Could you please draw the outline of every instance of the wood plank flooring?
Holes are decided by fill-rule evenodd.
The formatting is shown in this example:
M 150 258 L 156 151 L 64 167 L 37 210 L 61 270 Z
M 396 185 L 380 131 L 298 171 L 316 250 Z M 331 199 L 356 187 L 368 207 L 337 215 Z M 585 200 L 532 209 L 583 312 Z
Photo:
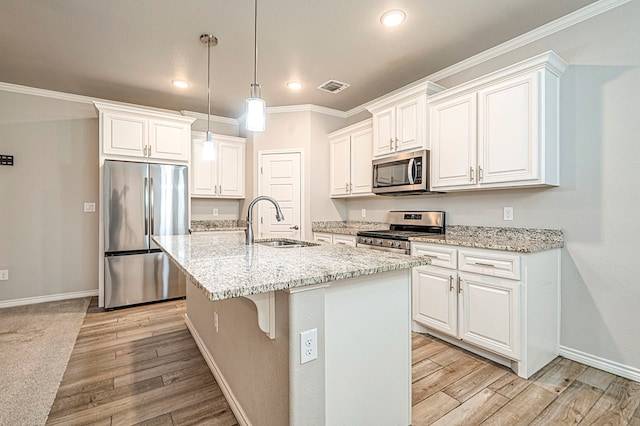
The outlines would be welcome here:
M 184 323 L 185 301 L 174 301 L 107 312 L 97 306 L 97 298 L 93 298 L 47 421 L 51 425 L 140 425 L 238 425 L 236 420 Z M 640 426 L 640 384 L 560 357 L 528 380 L 521 379 L 508 369 L 432 337 L 415 333 L 412 337 L 413 387 L 413 425 L 621 425 Z

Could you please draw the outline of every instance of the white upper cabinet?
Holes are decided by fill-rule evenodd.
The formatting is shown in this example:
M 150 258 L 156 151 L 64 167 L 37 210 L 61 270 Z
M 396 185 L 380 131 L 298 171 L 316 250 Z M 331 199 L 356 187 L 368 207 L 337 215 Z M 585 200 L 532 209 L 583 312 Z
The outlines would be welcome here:
M 330 160 L 330 196 L 335 197 L 342 197 L 371 195 L 372 173 L 372 130 L 371 119 L 370 119 L 329 134 Z
M 520 186 L 558 185 L 558 124 L 559 78 L 567 66 L 554 52 L 549 52 L 440 93 L 429 99 L 432 183 L 432 189 L 447 191 Z
M 219 135 L 213 135 L 214 151 L 214 160 L 204 160 L 202 154 L 203 146 L 207 135 L 203 132 L 193 132 L 192 160 L 190 169 L 191 177 L 191 196 L 195 197 L 218 198 L 245 198 L 245 139 L 241 138 Z
M 100 142 L 103 155 L 110 158 L 131 157 L 147 160 L 159 160 L 184 163 L 189 161 L 190 149 L 190 135 L 193 118 L 134 107 L 98 102 L 93 102 L 99 113 L 100 127 Z
M 428 118 L 426 110 L 427 96 L 443 90 L 443 88 L 431 82 L 426 82 L 409 89 L 396 93 L 366 107 L 373 114 L 373 158 L 383 157 L 398 152 L 429 148 L 428 137 Z

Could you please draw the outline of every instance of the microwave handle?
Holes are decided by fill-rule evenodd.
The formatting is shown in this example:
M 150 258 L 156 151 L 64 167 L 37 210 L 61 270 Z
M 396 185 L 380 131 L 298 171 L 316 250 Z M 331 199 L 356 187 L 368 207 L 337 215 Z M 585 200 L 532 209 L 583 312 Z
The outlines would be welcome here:
M 411 185 L 415 184 L 415 172 L 414 174 L 415 166 L 415 159 L 413 158 L 409 160 L 407 171 L 407 173 L 409 182 Z

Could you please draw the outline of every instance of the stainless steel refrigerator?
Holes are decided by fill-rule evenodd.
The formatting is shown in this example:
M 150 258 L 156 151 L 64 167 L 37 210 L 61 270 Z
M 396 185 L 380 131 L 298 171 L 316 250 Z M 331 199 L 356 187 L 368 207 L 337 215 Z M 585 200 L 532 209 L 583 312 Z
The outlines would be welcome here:
M 188 195 L 187 166 L 181 166 L 106 160 L 104 166 L 104 207 L 105 277 L 105 309 L 182 297 L 186 296 L 185 277 L 151 239 L 151 235 L 175 235 L 188 233 Z

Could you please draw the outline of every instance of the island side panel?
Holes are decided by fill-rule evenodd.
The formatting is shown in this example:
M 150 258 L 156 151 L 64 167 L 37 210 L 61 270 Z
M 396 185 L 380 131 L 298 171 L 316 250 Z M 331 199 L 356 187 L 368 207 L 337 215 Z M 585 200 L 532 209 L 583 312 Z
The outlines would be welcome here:
M 194 328 L 223 377 L 237 404 L 244 413 L 245 419 L 238 418 L 238 422 L 256 425 L 278 425 L 289 424 L 289 355 L 288 294 L 284 292 L 276 292 L 276 339 L 272 340 L 259 329 L 256 308 L 252 302 L 244 298 L 236 298 L 213 302 L 208 299 L 205 294 L 192 283 L 187 283 L 187 315 Z M 218 316 L 218 333 L 214 327 L 214 311 Z
M 408 269 L 335 282 L 325 290 L 325 309 L 326 402 L 327 408 L 326 424 L 352 424 L 411 425 L 411 273 Z

